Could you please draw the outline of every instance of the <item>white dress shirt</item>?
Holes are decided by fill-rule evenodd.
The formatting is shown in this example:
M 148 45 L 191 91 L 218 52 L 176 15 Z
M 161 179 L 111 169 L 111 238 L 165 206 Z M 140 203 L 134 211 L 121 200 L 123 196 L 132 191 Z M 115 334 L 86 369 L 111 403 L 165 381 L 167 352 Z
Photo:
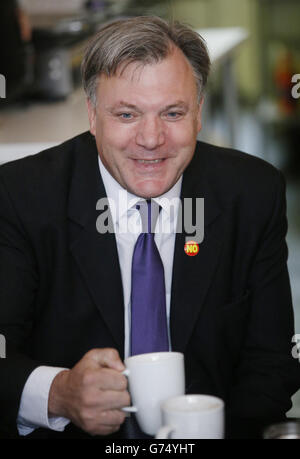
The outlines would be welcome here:
M 138 236 L 142 231 L 142 225 L 139 211 L 135 207 L 141 198 L 130 193 L 123 189 L 107 170 L 99 158 L 99 169 L 109 201 L 113 203 L 110 207 L 116 240 L 123 287 L 125 336 L 124 349 L 125 358 L 130 354 L 130 316 L 131 306 L 130 302 L 131 288 L 131 266 L 134 247 Z M 55 367 L 40 366 L 33 371 L 27 380 L 23 390 L 17 420 L 19 435 L 26 435 L 32 432 L 35 428 L 44 427 L 62 432 L 70 420 L 60 417 L 48 418 L 48 398 L 50 387 L 55 376 L 64 369 Z M 155 240 L 163 263 L 165 275 L 167 322 L 169 331 L 170 304 L 173 261 L 176 227 L 180 198 L 182 176 L 173 187 L 166 193 L 154 199 L 161 207 L 155 229 Z M 170 333 L 169 335 L 169 346 L 171 351 Z

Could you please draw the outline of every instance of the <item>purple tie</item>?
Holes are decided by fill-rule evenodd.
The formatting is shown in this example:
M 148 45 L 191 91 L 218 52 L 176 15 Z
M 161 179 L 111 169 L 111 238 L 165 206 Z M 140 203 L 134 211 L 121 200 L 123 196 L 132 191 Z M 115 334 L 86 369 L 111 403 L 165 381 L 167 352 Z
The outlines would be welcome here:
M 131 310 L 131 355 L 152 352 L 165 351 L 169 351 L 166 311 L 166 298 L 164 274 L 164 270 L 161 258 L 154 239 L 154 234 L 150 229 L 155 227 L 153 219 L 151 219 L 151 206 L 154 210 L 154 204 L 147 200 L 148 211 L 147 226 L 148 232 L 141 233 L 138 238 L 134 250 L 132 264 Z M 141 211 L 142 220 L 145 220 Z

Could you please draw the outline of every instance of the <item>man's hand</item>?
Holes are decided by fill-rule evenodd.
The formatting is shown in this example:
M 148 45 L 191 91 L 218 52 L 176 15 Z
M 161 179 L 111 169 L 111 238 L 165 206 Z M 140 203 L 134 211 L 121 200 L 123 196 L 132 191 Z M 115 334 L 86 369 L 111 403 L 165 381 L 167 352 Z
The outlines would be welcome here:
M 107 435 L 117 431 L 125 419 L 126 414 L 120 408 L 130 405 L 130 398 L 127 388 L 127 378 L 121 373 L 125 368 L 121 360 L 117 351 L 114 349 L 105 348 L 107 349 L 94 349 L 90 351 L 70 370 L 65 370 L 59 373 L 54 379 L 51 386 L 49 395 L 48 408 L 49 416 L 62 416 L 69 419 L 75 424 L 92 435 Z

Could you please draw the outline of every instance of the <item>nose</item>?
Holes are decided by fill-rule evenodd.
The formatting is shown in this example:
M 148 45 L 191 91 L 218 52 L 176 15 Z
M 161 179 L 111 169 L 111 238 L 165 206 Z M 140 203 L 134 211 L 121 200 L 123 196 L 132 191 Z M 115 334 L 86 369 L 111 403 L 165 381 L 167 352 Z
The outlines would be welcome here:
M 139 123 L 138 130 L 136 136 L 136 144 L 148 150 L 153 150 L 162 145 L 165 141 L 165 135 L 163 121 L 156 117 L 149 117 L 143 120 Z

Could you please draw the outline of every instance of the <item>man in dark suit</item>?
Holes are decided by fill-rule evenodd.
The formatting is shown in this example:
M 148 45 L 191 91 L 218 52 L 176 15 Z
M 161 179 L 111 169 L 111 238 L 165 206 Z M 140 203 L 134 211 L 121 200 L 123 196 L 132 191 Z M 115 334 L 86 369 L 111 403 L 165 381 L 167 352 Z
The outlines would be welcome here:
M 131 404 L 122 360 L 132 352 L 134 326 L 146 331 L 149 324 L 141 316 L 136 324 L 133 300 L 137 235 L 116 231 L 124 218 L 130 223 L 136 216 L 136 204 L 152 199 L 162 207 L 158 217 L 161 224 L 173 221 L 161 198 L 180 198 L 184 215 L 186 198 L 196 207 L 197 199 L 205 198 L 204 237 L 196 256 L 188 257 L 183 248 L 188 236 L 185 225 L 180 233 L 157 234 L 155 248 L 163 267 L 164 297 L 153 302 L 165 307 L 153 328 L 166 324 L 166 329 L 152 332 L 150 349 L 179 351 L 185 354 L 186 392 L 218 395 L 225 401 L 227 436 L 257 436 L 264 425 L 284 418 L 291 405 L 290 397 L 299 387 L 299 363 L 292 357 L 293 315 L 287 266 L 285 199 L 283 174 L 264 161 L 246 154 L 196 141 L 201 125 L 202 92 L 208 75 L 209 60 L 203 41 L 192 31 L 181 25 L 170 26 L 160 19 L 149 17 L 120 21 L 104 27 L 90 43 L 83 62 L 83 80 L 87 94 L 90 131 L 34 156 L 2 166 L 0 172 L 0 332 L 7 340 L 7 357 L 1 360 L 0 405 L 2 431 L 12 434 L 53 437 L 94 435 L 126 437 L 123 407 Z M 99 229 L 99 200 L 108 197 L 119 205 L 118 194 L 126 190 L 132 202 L 112 218 L 115 233 Z M 150 272 L 146 271 L 146 287 L 157 294 L 161 272 L 152 286 Z M 179 207 L 175 207 L 175 221 L 181 218 Z M 160 344 L 160 333 L 166 333 L 164 345 Z M 246 430 L 238 432 L 245 421 Z

